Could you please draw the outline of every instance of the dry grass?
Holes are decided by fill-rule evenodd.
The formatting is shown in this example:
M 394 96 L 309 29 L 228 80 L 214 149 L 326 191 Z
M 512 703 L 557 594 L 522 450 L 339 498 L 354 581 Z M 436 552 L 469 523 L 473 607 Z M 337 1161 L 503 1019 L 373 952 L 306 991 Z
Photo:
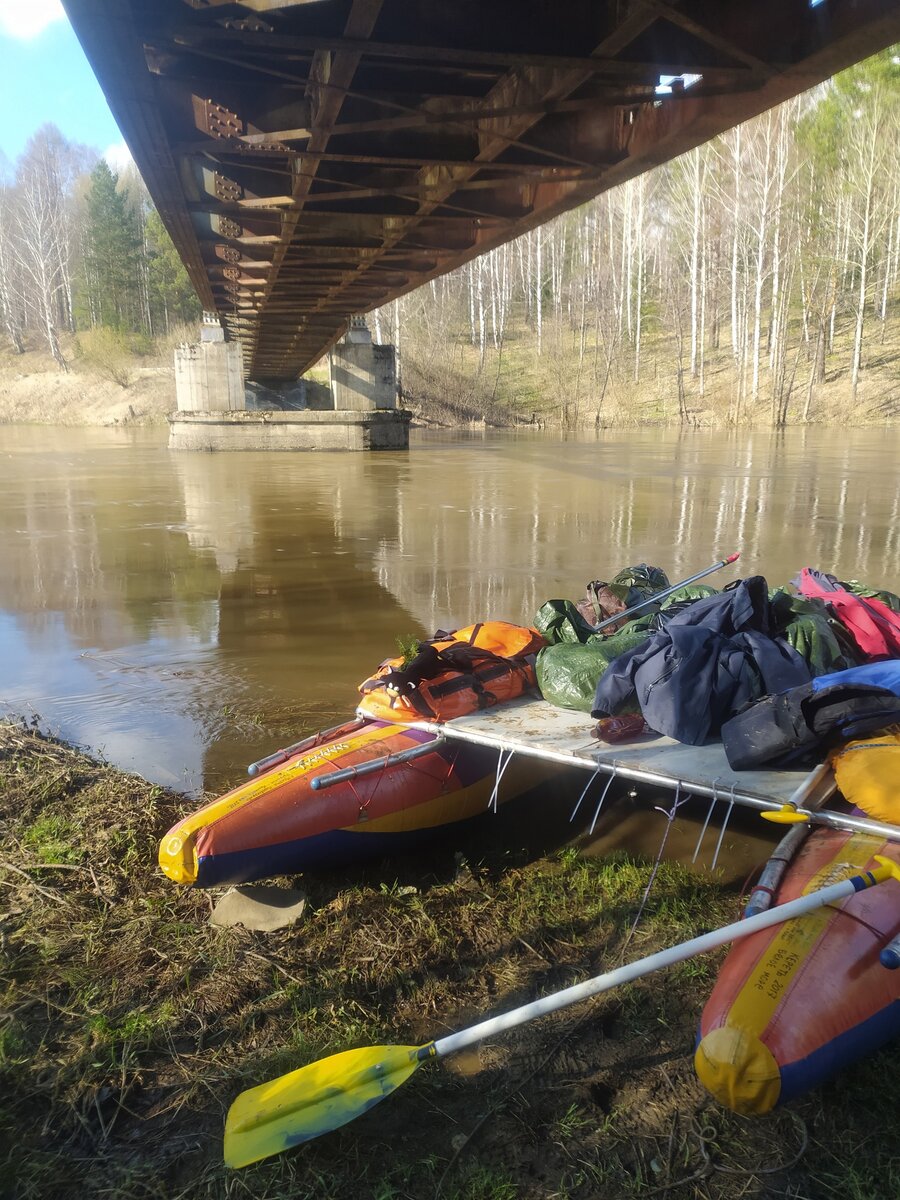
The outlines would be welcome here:
M 394 1097 L 350 1126 L 292 1153 L 235 1174 L 221 1166 L 221 1128 L 227 1105 L 241 1089 L 338 1049 L 370 1043 L 426 1040 L 596 972 L 619 956 L 648 868 L 625 860 L 583 860 L 571 850 L 532 860 L 517 849 L 470 844 L 468 868 L 446 847 L 428 857 L 352 875 L 304 879 L 312 914 L 296 929 L 268 935 L 209 927 L 207 895 L 174 888 L 155 869 L 156 842 L 185 801 L 17 725 L 0 725 L 0 1103 L 0 1193 L 21 1200 L 249 1196 L 274 1200 L 386 1200 L 440 1196 L 445 1200 L 613 1200 L 634 1195 L 715 1200 L 776 1196 L 878 1200 L 900 1193 L 894 1129 L 897 1096 L 887 1055 L 864 1065 L 812 1099 L 754 1123 L 720 1111 L 704 1096 L 690 1069 L 694 1030 L 713 967 L 694 963 L 521 1029 L 454 1063 L 422 1070 Z M 678 940 L 734 913 L 737 898 L 708 879 L 665 864 L 629 956 Z
M 606 347 L 589 332 L 583 348 L 578 335 L 565 321 L 545 320 L 541 351 L 537 347 L 536 332 L 518 312 L 510 319 L 501 351 L 488 342 L 484 356 L 471 344 L 468 327 L 431 328 L 426 322 L 404 328 L 403 375 L 406 403 L 427 420 L 450 426 L 483 417 L 488 424 L 509 425 L 536 420 L 554 428 L 631 427 L 680 423 L 677 350 L 674 337 L 654 319 L 647 322 L 638 382 L 633 379 L 633 351 L 620 345 L 614 348 L 611 370 L 606 367 Z M 825 383 L 808 389 L 811 366 L 798 328 L 792 332 L 788 357 L 793 381 L 787 419 L 789 425 L 804 424 L 867 426 L 896 423 L 900 416 L 900 392 L 897 387 L 897 363 L 900 358 L 900 323 L 888 322 L 882 331 L 877 321 L 870 324 L 856 404 L 849 405 L 852 327 L 848 316 L 838 323 L 833 353 L 828 358 Z M 707 350 L 704 379 L 692 378 L 685 363 L 683 382 L 688 423 L 695 427 L 768 426 L 772 423 L 772 380 L 764 354 L 757 401 L 745 397 L 739 414 L 735 414 L 736 371 L 726 338 L 718 350 Z

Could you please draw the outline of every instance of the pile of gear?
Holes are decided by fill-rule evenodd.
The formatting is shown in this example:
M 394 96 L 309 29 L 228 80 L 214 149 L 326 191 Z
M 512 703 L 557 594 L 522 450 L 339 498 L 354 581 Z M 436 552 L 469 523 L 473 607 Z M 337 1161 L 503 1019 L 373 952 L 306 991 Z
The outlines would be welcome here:
M 538 688 L 546 700 L 561 707 L 588 712 L 600 722 L 597 735 L 605 738 L 610 725 L 663 735 L 693 746 L 721 738 L 732 770 L 817 762 L 830 753 L 843 794 L 871 814 L 900 821 L 900 801 L 893 783 L 900 769 L 900 715 L 900 596 L 805 567 L 788 586 L 773 588 L 759 575 L 735 581 L 720 591 L 696 580 L 674 590 L 662 569 L 642 564 L 623 569 L 610 581 L 590 581 L 583 601 L 548 600 L 536 615 L 534 629 L 498 621 L 483 622 L 418 643 L 404 656 L 386 660 L 360 687 L 359 713 L 388 722 L 441 722 L 505 702 Z
M 770 588 L 762 575 L 739 580 L 718 591 L 703 583 L 676 590 L 657 604 L 651 597 L 670 586 L 662 570 L 644 564 L 621 571 L 610 583 L 591 582 L 581 603 L 553 599 L 541 607 L 534 622 L 547 643 L 535 660 L 538 683 L 544 697 L 559 706 L 590 712 L 595 718 L 640 712 L 648 729 L 694 746 L 721 737 L 734 770 L 812 760 L 840 741 L 882 730 L 900 719 L 900 609 L 899 597 L 805 567 L 788 587 Z M 615 625 L 613 633 L 597 633 L 594 624 L 643 601 L 641 616 Z

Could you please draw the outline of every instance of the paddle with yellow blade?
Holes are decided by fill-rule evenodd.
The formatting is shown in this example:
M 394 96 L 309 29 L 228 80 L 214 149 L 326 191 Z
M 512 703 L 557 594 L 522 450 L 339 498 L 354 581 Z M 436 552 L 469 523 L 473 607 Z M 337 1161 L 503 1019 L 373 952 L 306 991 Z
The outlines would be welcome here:
M 491 1036 L 765 928 L 835 902 L 892 878 L 900 882 L 900 866 L 891 859 L 876 855 L 878 867 L 695 938 L 540 999 L 423 1046 L 387 1045 L 344 1051 L 241 1093 L 231 1106 L 225 1123 L 224 1160 L 231 1167 L 242 1167 L 301 1144 L 354 1120 L 399 1088 L 424 1061 L 449 1055 Z

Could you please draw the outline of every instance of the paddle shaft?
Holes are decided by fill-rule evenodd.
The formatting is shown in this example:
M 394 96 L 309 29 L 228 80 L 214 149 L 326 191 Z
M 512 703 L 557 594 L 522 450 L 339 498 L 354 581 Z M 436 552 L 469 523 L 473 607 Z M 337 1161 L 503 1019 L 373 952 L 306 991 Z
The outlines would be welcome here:
M 645 599 L 640 602 L 610 616 L 591 628 L 596 632 L 601 632 L 604 628 L 621 621 L 674 593 L 681 588 L 685 587 L 734 562 L 740 557 L 740 553 L 736 552 L 725 559 L 717 562 L 705 569 Z
M 666 966 L 680 962 L 729 942 L 843 899 L 892 877 L 891 869 L 883 865 L 874 871 L 852 877 L 770 909 L 755 916 L 738 921 L 535 1001 L 438 1040 L 423 1049 L 430 1056 L 446 1056 L 486 1038 L 640 978 Z

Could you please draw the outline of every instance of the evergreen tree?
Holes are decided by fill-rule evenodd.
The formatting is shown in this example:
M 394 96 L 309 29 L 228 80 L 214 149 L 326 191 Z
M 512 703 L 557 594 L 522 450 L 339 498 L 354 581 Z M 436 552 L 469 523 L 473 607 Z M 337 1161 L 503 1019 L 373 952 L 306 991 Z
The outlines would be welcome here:
M 86 202 L 85 239 L 85 266 L 86 288 L 91 324 L 126 330 L 138 329 L 141 325 L 140 296 L 140 262 L 142 246 L 137 222 L 129 211 L 125 197 L 117 190 L 118 177 L 102 158 L 91 174 Z
M 201 306 L 183 264 L 157 211 L 152 207 L 147 215 L 145 223 L 145 252 L 147 265 L 150 306 L 155 333 L 168 332 L 173 324 L 186 323 L 198 320 L 201 314 Z

